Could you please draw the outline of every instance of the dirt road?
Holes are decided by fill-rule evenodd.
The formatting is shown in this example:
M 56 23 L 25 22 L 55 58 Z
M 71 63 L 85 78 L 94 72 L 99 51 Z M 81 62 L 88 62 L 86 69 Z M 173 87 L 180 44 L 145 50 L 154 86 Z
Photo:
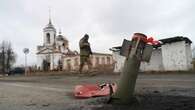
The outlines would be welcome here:
M 88 106 L 82 106 L 87 104 L 82 104 L 78 106 L 74 106 L 80 103 L 86 103 L 84 102 L 91 103 L 90 100 L 99 100 L 98 98 L 87 100 L 82 100 L 76 99 L 72 96 L 72 92 L 75 85 L 79 84 L 92 83 L 116 82 L 119 77 L 118 75 L 102 75 L 90 77 L 86 76 L 79 77 L 75 76 L 68 76 L 63 75 L 59 76 L 39 76 L 41 77 L 36 76 L 30 77 L 18 76 L 4 77 L 0 78 L 0 110 L 28 110 L 26 109 L 35 110 L 55 110 L 78 109 L 83 109 L 81 110 L 90 109 L 102 109 L 106 107 L 99 104 L 99 107 L 96 101 L 94 105 L 89 103 Z M 195 74 L 172 74 L 162 75 L 164 74 L 157 75 L 147 74 L 149 75 L 140 74 L 137 81 L 136 90 L 136 94 L 140 101 L 140 105 L 141 109 L 151 110 L 151 107 L 158 110 L 173 110 L 176 108 L 181 108 L 177 110 L 195 110 L 195 106 L 191 103 L 195 103 Z M 114 109 L 110 105 L 106 105 L 107 109 Z M 114 108 L 117 109 L 117 107 Z

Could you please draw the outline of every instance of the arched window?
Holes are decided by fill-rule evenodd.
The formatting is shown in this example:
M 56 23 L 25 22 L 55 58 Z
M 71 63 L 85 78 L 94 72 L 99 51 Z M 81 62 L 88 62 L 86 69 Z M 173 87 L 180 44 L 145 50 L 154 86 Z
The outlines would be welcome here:
M 61 51 L 61 47 L 59 46 L 58 45 L 58 50 Z
M 99 63 L 99 57 L 96 57 L 96 65 L 99 65 L 100 61 Z
M 47 39 L 47 43 L 50 43 L 50 34 L 48 32 L 46 35 Z
M 105 59 L 106 58 L 102 57 L 102 64 L 103 64 L 107 63 L 105 61 Z
M 78 66 L 79 65 L 78 58 L 73 59 L 75 60 L 75 66 Z
M 108 55 L 107 58 L 107 64 L 111 64 L 111 59 Z

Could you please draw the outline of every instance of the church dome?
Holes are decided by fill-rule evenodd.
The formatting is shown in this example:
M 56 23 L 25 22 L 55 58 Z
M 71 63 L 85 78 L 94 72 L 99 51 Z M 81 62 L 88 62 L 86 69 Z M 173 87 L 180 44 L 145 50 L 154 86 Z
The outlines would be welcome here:
M 60 31 L 58 37 L 57 35 L 57 40 L 60 41 L 68 41 L 61 33 Z

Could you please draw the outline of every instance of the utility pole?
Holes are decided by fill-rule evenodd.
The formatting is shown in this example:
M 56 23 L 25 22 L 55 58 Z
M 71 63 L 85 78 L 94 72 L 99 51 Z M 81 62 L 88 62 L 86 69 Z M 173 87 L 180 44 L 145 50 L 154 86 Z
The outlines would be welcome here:
M 27 72 L 27 54 L 29 53 L 29 49 L 28 48 L 24 48 L 23 51 L 25 55 L 25 75 Z

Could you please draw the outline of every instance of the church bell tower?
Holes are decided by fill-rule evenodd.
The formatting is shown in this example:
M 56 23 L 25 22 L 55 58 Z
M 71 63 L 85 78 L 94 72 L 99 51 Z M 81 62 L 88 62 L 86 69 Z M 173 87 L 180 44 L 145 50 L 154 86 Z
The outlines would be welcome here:
M 44 45 L 47 46 L 51 46 L 55 44 L 56 30 L 52 23 L 50 18 L 49 17 L 49 22 L 43 30 L 44 37 L 43 41 L 44 39 Z

